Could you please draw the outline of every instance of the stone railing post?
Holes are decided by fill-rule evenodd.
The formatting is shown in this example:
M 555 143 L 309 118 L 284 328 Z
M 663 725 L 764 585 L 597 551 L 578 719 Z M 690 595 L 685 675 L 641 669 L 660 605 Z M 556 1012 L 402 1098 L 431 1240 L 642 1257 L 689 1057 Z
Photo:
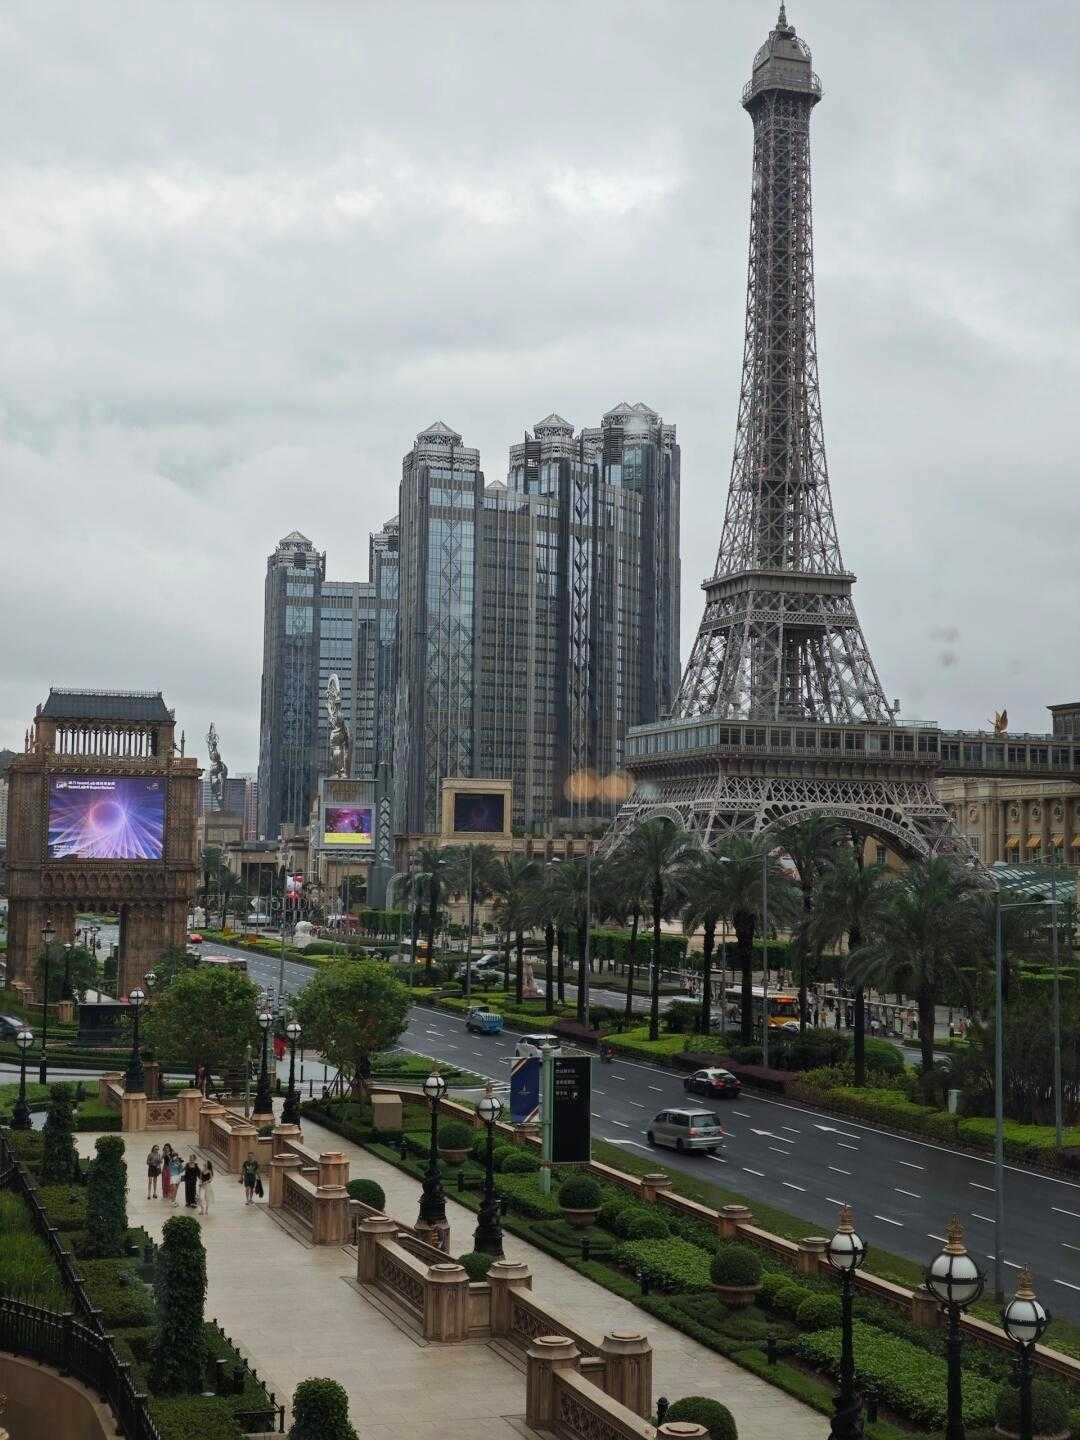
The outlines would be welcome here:
M 228 1169 L 233 1173 L 238 1173 L 249 1153 L 255 1156 L 258 1133 L 255 1125 L 242 1123 L 232 1123 L 228 1140 Z
M 531 1289 L 532 1281 L 531 1272 L 527 1263 L 504 1260 L 497 1260 L 490 1266 L 486 1278 L 490 1286 L 491 1295 L 490 1316 L 490 1329 L 492 1337 L 507 1335 L 512 1332 L 512 1315 L 514 1291 Z
M 382 1215 L 367 1216 L 359 1222 L 356 1233 L 358 1257 L 357 1262 L 357 1278 L 360 1283 L 375 1284 L 378 1278 L 378 1257 L 380 1246 L 384 1240 L 393 1240 L 398 1230 L 398 1223 L 390 1217 Z
M 269 1186 L 268 1203 L 270 1210 L 283 1207 L 284 1179 L 286 1171 L 298 1172 L 302 1163 L 300 1157 L 286 1152 L 272 1158 L 269 1168 Z
M 160 1063 L 156 1061 L 144 1061 L 144 1088 L 148 1099 L 160 1099 L 160 1088 L 161 1070 Z
M 536 1336 L 526 1353 L 527 1364 L 526 1377 L 526 1424 L 531 1427 L 542 1426 L 552 1428 L 556 1417 L 555 1381 L 558 1371 L 567 1369 L 577 1371 L 581 1355 L 571 1339 L 560 1335 Z
M 939 1304 L 932 1294 L 922 1285 L 911 1291 L 911 1307 L 910 1311 L 912 1324 L 921 1328 L 936 1328 L 941 1322 L 941 1314 Z
M 450 1342 L 465 1340 L 468 1332 L 469 1286 L 468 1274 L 463 1267 L 454 1261 L 429 1265 L 424 1284 L 424 1338 L 428 1340 Z
M 814 1236 L 804 1236 L 798 1243 L 798 1253 L 796 1259 L 796 1269 L 799 1274 L 811 1276 L 818 1274 L 825 1259 L 825 1254 L 828 1244 L 828 1237 Z
M 147 1128 L 147 1096 L 142 1092 L 129 1094 L 125 1092 L 121 1099 L 121 1128 L 124 1133 L 142 1131 Z
M 98 1082 L 98 1101 L 103 1105 L 110 1105 L 110 1084 L 120 1084 L 123 1076 L 118 1072 L 99 1075 Z
M 605 1362 L 603 1387 L 605 1394 L 647 1420 L 652 1415 L 652 1385 L 653 1353 L 647 1337 L 640 1332 L 628 1330 L 615 1330 L 605 1333 L 599 1350 Z
M 673 1182 L 669 1176 L 660 1172 L 643 1174 L 640 1181 L 640 1191 L 642 1200 L 648 1203 L 657 1203 L 662 1192 L 671 1190 Z
M 709 1432 L 704 1426 L 694 1422 L 678 1421 L 664 1423 L 657 1432 L 657 1440 L 708 1440 Z
M 327 1186 L 335 1186 L 344 1187 L 348 1184 L 350 1164 L 341 1152 L 323 1152 L 319 1154 L 318 1165 L 318 1185 L 320 1189 Z
M 275 1125 L 273 1133 L 274 1147 L 273 1153 L 288 1152 L 292 1143 L 302 1144 L 303 1137 L 301 1126 L 294 1124 L 283 1123 Z
M 197 1131 L 199 1126 L 199 1112 L 204 1099 L 199 1089 L 191 1088 L 180 1091 L 177 1100 L 178 1128 L 183 1131 Z
M 313 1226 L 313 1240 L 315 1244 L 344 1245 L 351 1239 L 348 1194 L 343 1185 L 319 1185 L 315 1196 Z
M 727 1239 L 738 1238 L 738 1226 L 742 1224 L 753 1224 L 753 1216 L 748 1207 L 738 1204 L 732 1204 L 721 1207 L 719 1214 L 720 1230 L 721 1237 Z
M 224 1115 L 225 1111 L 223 1106 L 215 1102 L 204 1102 L 198 1112 L 198 1146 L 203 1149 L 211 1149 L 210 1140 L 212 1128 L 212 1121 Z

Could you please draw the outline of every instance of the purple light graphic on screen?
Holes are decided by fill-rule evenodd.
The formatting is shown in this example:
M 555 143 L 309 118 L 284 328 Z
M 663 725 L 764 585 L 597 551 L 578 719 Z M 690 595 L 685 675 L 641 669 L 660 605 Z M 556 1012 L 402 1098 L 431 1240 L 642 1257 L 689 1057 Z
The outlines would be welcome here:
M 156 779 L 83 776 L 52 777 L 49 787 L 48 852 L 50 858 L 157 861 L 163 857 L 165 813 L 165 782 Z

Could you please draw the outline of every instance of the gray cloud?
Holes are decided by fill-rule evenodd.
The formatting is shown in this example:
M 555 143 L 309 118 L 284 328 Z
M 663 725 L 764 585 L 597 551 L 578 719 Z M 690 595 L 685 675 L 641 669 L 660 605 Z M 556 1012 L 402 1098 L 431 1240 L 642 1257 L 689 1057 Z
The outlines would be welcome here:
M 367 534 L 395 510 L 400 457 L 418 430 L 439 415 L 479 446 L 488 478 L 504 475 L 507 445 L 552 408 L 583 425 L 620 399 L 645 400 L 678 424 L 684 457 L 684 651 L 701 617 L 698 579 L 712 569 L 726 489 L 741 354 L 751 130 L 737 97 L 774 12 L 750 0 L 657 0 L 657 4 L 475 3 L 168 5 L 159 0 L 97 8 L 40 0 L 0 16 L 0 81 L 10 98 L 0 150 L 0 494 L 5 522 L 0 744 L 15 740 L 50 683 L 162 686 L 190 737 L 216 719 L 233 770 L 256 763 L 264 555 L 296 525 L 327 550 L 332 576 L 366 575 Z M 1078 129 L 1080 41 L 1066 4 L 963 0 L 949 6 L 796 0 L 788 13 L 810 44 L 826 91 L 813 123 L 819 345 L 827 446 L 841 539 L 864 625 L 886 689 L 941 723 L 979 723 L 1002 702 L 1019 728 L 1044 728 L 1044 703 L 1069 697 L 1076 593 L 1076 468 L 1070 422 L 1078 386 L 1078 153 L 1059 138 Z M 946 663 L 963 633 L 963 665 Z

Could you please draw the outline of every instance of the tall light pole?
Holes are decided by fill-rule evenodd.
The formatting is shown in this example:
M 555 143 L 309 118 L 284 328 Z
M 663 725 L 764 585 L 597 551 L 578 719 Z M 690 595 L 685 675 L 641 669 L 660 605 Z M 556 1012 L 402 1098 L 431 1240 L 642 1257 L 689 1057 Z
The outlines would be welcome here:
M 47 1053 L 48 995 L 49 965 L 52 940 L 55 932 L 51 922 L 47 920 L 41 931 L 44 950 L 43 985 L 42 994 L 42 1037 L 39 1070 L 39 1084 L 47 1084 Z
M 295 1086 L 295 1066 L 296 1044 L 302 1032 L 301 1024 L 294 1019 L 287 1024 L 286 1029 L 290 1047 L 290 1063 L 288 1088 L 282 1112 L 282 1122 L 299 1125 L 300 1121 L 299 1096 Z
M 143 990 L 137 987 L 130 992 L 128 997 L 133 1016 L 133 1033 L 132 1048 L 125 1076 L 124 1088 L 127 1094 L 145 1094 L 145 1074 L 141 1056 L 139 1034 L 140 1009 L 146 997 Z
M 474 919 L 474 846 L 468 845 L 467 891 L 467 930 L 465 968 L 463 995 L 467 1002 L 471 997 L 471 969 L 472 935 Z
M 257 1116 L 272 1116 L 273 1110 L 268 1068 L 268 1043 L 269 1031 L 273 1022 L 273 1014 L 268 1004 L 258 1013 L 258 1022 L 262 1031 L 260 1070 L 253 1113 Z
M 422 1089 L 430 1105 L 430 1132 L 428 1164 L 423 1181 L 422 1192 L 419 1204 L 419 1222 L 429 1227 L 446 1231 L 447 1226 L 445 1193 L 442 1184 L 438 1156 L 438 1135 L 439 1103 L 447 1091 L 447 1083 L 440 1074 L 434 1072 L 425 1079 Z
M 764 1067 L 769 1066 L 769 1015 L 768 1011 L 769 989 L 768 920 L 768 873 L 767 868 L 769 851 L 763 834 L 762 867 L 761 885 L 762 889 L 762 945 L 763 949 L 762 994 L 763 1028 L 762 1058 Z
M 1025 1267 L 1020 1273 L 1016 1293 L 1002 1311 L 1002 1326 L 1018 1348 L 1017 1366 L 1019 1395 L 1019 1440 L 1033 1440 L 1032 1381 L 1032 1360 L 1035 1347 L 1050 1322 L 1050 1315 L 1036 1298 L 1031 1271 Z
M 500 1222 L 500 1213 L 494 1187 L 494 1128 L 502 1112 L 502 1101 L 488 1091 L 477 1104 L 476 1113 L 486 1127 L 485 1172 L 481 1204 L 478 1213 L 478 1222 L 474 1234 L 474 1251 L 499 1256 L 503 1255 L 503 1234 Z
M 867 1248 L 862 1238 L 854 1229 L 852 1210 L 847 1204 L 841 1208 L 837 1230 L 829 1241 L 825 1251 L 828 1262 L 840 1275 L 841 1285 L 842 1344 L 839 1377 L 839 1389 L 835 1397 L 830 1440 L 860 1440 L 863 1434 L 862 1405 L 855 1388 L 855 1369 L 853 1351 L 853 1300 L 854 1276 L 865 1260 Z
M 12 1129 L 29 1130 L 32 1125 L 30 1111 L 26 1095 L 26 1062 L 27 1052 L 33 1041 L 33 1033 L 28 1029 L 21 1029 L 16 1036 L 16 1042 L 20 1052 L 20 1076 L 19 1093 L 13 1110 Z
M 72 996 L 70 977 L 70 970 L 72 942 L 65 942 L 64 947 L 64 969 L 61 993 L 62 1000 L 70 1000 Z
M 955 1215 L 949 1223 L 946 1246 L 931 1263 L 925 1274 L 925 1285 L 945 1310 L 947 1319 L 947 1416 L 945 1440 L 965 1440 L 962 1404 L 961 1375 L 962 1345 L 960 1322 L 962 1311 L 978 1299 L 984 1288 L 984 1277 L 965 1247 L 962 1226 Z

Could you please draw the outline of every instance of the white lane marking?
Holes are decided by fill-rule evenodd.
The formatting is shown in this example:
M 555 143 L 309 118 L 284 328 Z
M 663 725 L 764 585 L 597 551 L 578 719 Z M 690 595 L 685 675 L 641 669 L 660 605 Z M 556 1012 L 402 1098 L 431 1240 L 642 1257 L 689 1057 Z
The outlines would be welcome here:
M 764 1173 L 747 1167 L 741 1167 L 745 1173 L 749 1173 L 759 1177 L 760 1178 L 764 1178 Z
M 627 1077 L 619 1075 L 615 1075 L 611 1078 L 626 1083 Z
M 977 1212 L 970 1212 L 972 1217 L 986 1223 L 995 1224 L 996 1222 L 992 1217 L 988 1217 Z
M 727 1164 L 727 1160 L 717 1156 L 713 1155 L 709 1155 L 708 1158 L 716 1163 Z
M 651 1147 L 642 1144 L 634 1140 L 620 1137 L 599 1137 L 609 1143 L 633 1146 L 649 1152 Z
M 899 1228 L 903 1228 L 902 1222 L 900 1222 L 885 1216 L 875 1214 L 873 1218 L 895 1226 Z
M 805 1193 L 805 1187 L 789 1182 L 781 1182 L 784 1187 Z
M 794 1141 L 787 1140 L 786 1137 L 776 1135 L 772 1132 L 767 1130 L 758 1129 L 751 1127 L 754 1134 L 763 1137 L 779 1141 L 786 1145 L 794 1144 Z
M 848 1202 L 837 1199 L 834 1197 L 830 1197 L 826 1196 L 825 1199 L 830 1203 L 843 1207 Z
M 768 1148 L 772 1151 L 787 1156 L 791 1153 L 777 1146 L 769 1146 Z
M 1064 1247 L 1074 1251 L 1080 1252 L 1080 1246 L 1073 1245 L 1068 1242 L 1061 1242 Z
M 802 1132 L 794 1127 L 783 1125 L 782 1124 L 781 1128 L 795 1134 L 801 1134 Z
M 652 1091 L 659 1093 L 663 1093 L 662 1087 L 651 1085 L 647 1087 Z
M 843 1131 L 835 1126 L 815 1122 L 814 1127 L 824 1132 L 833 1133 L 840 1135 L 849 1140 L 856 1140 L 860 1137 Z
M 607 1093 L 595 1087 L 593 1089 L 593 1093 L 603 1095 Z
M 455 1050 L 457 1050 L 459 1047 L 446 1041 L 445 1048 Z
M 924 1167 L 909 1161 L 899 1160 L 897 1163 L 908 1168 L 912 1168 L 921 1171 L 925 1168 Z
M 992 1193 L 996 1193 L 994 1187 L 982 1184 L 978 1182 L 969 1182 L 969 1185 L 973 1188 L 977 1188 Z
M 741 1117 L 742 1118 L 752 1118 L 748 1112 L 743 1112 L 736 1110 L 733 1107 L 732 1113 Z
M 474 1051 L 469 1052 L 475 1056 L 479 1056 L 483 1059 L 484 1052 Z
M 1061 1208 L 1062 1207 L 1051 1206 L 1051 1210 L 1057 1213 L 1080 1219 L 1080 1213 Z
M 922 1197 L 916 1193 L 899 1187 L 894 1187 L 894 1192 L 913 1198 L 921 1200 Z
M 1019 1270 L 1023 1268 L 1023 1266 L 1015 1262 L 1004 1260 L 1003 1263 L 1005 1266 Z
M 828 1170 L 848 1176 L 852 1175 L 852 1172 L 843 1168 L 830 1165 Z
M 646 1108 L 642 1102 L 636 1102 L 630 1101 L 629 1104 L 637 1108 Z
M 590 1112 L 592 1118 L 596 1118 L 599 1119 L 604 1118 L 597 1112 Z
M 1080 1286 L 1060 1279 L 1055 1279 L 1053 1283 L 1064 1286 L 1075 1291 L 1080 1291 Z
M 853 1145 L 842 1142 L 838 1142 L 839 1148 L 843 1148 L 857 1152 L 859 1148 L 857 1145 Z
M 623 1128 L 629 1128 L 628 1122 L 622 1122 L 614 1119 L 610 1122 Z
M 943 1244 L 947 1243 L 945 1237 L 928 1232 L 928 1237 L 937 1242 Z

